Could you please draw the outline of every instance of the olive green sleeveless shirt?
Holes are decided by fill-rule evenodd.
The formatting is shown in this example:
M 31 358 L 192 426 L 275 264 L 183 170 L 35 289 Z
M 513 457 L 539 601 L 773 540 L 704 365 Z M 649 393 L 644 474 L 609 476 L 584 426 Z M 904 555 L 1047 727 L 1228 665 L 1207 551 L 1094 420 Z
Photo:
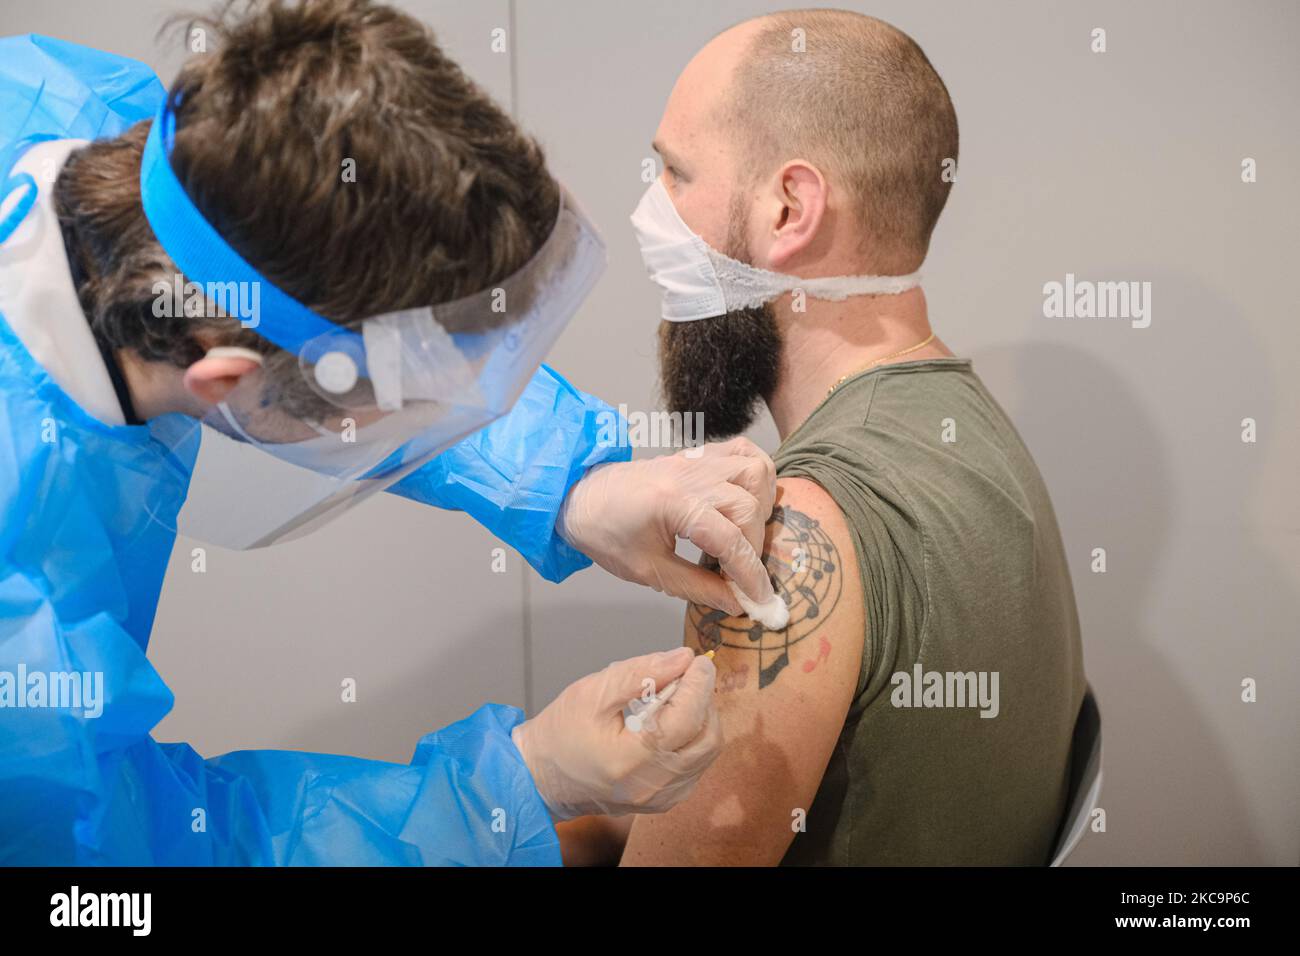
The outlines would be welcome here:
M 1078 617 L 1061 537 L 1045 484 L 1013 425 L 973 371 L 969 360 L 939 358 L 879 367 L 847 380 L 783 443 L 775 456 L 778 476 L 810 478 L 826 491 L 842 511 L 853 538 L 865 607 L 866 629 L 857 691 L 817 795 L 784 860 L 784 864 L 1026 864 L 1047 864 L 1065 807 L 1072 731 L 1085 689 Z

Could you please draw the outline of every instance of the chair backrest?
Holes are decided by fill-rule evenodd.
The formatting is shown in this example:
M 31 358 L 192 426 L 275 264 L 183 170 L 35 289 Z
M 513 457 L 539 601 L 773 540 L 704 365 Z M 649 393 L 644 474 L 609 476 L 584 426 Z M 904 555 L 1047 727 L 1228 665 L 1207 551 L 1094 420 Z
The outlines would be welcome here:
M 1050 865 L 1054 867 L 1062 864 L 1075 848 L 1088 826 L 1092 811 L 1096 808 L 1102 786 L 1102 743 L 1100 713 L 1090 686 L 1086 691 L 1075 726 L 1072 743 L 1069 799 Z

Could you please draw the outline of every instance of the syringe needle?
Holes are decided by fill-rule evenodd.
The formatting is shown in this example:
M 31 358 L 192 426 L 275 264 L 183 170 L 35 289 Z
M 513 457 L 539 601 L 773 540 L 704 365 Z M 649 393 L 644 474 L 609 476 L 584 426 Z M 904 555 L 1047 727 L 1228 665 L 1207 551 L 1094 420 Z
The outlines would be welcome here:
M 668 685 L 651 700 L 643 703 L 638 700 L 630 701 L 628 708 L 624 714 L 625 726 L 629 731 L 638 732 L 646 726 L 647 720 L 655 714 L 675 693 L 680 683 L 681 678 L 677 678 Z M 704 656 L 713 659 L 716 650 L 709 650 Z
M 681 684 L 681 678 L 678 678 L 647 701 L 635 700 L 628 701 L 628 706 L 623 711 L 623 726 L 634 732 L 640 731 L 659 709 L 670 700 L 677 691 L 677 684 Z M 712 661 L 715 653 L 708 649 L 704 656 Z

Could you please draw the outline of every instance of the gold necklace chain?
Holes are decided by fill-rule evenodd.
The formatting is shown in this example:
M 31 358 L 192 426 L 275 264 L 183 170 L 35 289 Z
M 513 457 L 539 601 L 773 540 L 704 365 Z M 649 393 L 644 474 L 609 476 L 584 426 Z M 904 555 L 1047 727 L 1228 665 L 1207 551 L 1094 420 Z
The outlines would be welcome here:
M 906 348 L 875 360 L 863 367 L 842 377 L 828 390 L 827 397 L 831 395 L 843 382 L 852 377 L 890 360 L 920 350 L 934 340 L 936 334 L 932 332 L 925 340 Z

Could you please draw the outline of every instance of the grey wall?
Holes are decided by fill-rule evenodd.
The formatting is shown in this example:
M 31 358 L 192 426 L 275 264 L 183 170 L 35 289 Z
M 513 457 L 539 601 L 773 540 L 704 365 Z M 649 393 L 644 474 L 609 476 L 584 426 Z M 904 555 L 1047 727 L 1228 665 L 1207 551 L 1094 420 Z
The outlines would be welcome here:
M 1300 858 L 1296 802 L 1300 771 L 1297 629 L 1300 515 L 1294 492 L 1299 460 L 1295 273 L 1300 11 L 1294 4 L 947 2 L 845 3 L 893 22 L 920 41 L 952 90 L 963 130 L 960 177 L 925 270 L 933 323 L 954 350 L 968 355 L 1020 427 L 1052 489 L 1075 574 L 1088 669 L 1105 721 L 1107 833 L 1088 835 L 1073 859 L 1079 863 L 1296 863 Z M 511 553 L 505 575 L 491 572 L 492 539 L 465 519 L 396 500 L 375 500 L 309 539 L 255 554 L 209 553 L 207 574 L 192 574 L 185 541 L 175 554 L 150 651 L 178 701 L 156 736 L 191 741 L 203 754 L 255 747 L 314 749 L 406 760 L 420 733 L 464 715 L 485 699 L 539 707 L 571 680 L 614 659 L 680 641 L 681 605 L 589 570 L 559 588 L 542 582 Z M 645 280 L 626 218 L 644 188 L 639 169 L 676 72 L 714 32 L 771 6 L 751 1 L 619 3 L 587 0 L 401 3 L 432 24 L 451 53 L 545 142 L 555 171 L 578 193 L 610 241 L 611 269 L 550 360 L 583 388 L 636 409 L 652 409 L 657 295 Z M 41 31 L 147 60 L 168 80 L 181 58 L 178 41 L 161 47 L 153 31 L 173 3 L 48 0 L 42 6 L 0 7 L 0 33 Z M 1041 286 L 1070 272 L 1082 278 L 1153 282 L 1153 323 L 1044 319 Z M 513 21 L 513 56 L 490 51 L 490 31 Z M 358 679 L 359 703 L 338 702 L 343 678 Z M 1107 29 L 1109 53 L 1088 51 L 1093 27 Z M 1258 160 L 1259 182 L 1241 183 L 1240 161 Z M 1257 419 L 1259 442 L 1242 444 L 1240 421 Z M 1240 702 L 1242 679 L 1258 680 L 1259 702 Z M 775 430 L 764 420 L 752 437 L 774 449 Z M 1089 570 L 1095 547 L 1107 549 L 1107 573 Z

